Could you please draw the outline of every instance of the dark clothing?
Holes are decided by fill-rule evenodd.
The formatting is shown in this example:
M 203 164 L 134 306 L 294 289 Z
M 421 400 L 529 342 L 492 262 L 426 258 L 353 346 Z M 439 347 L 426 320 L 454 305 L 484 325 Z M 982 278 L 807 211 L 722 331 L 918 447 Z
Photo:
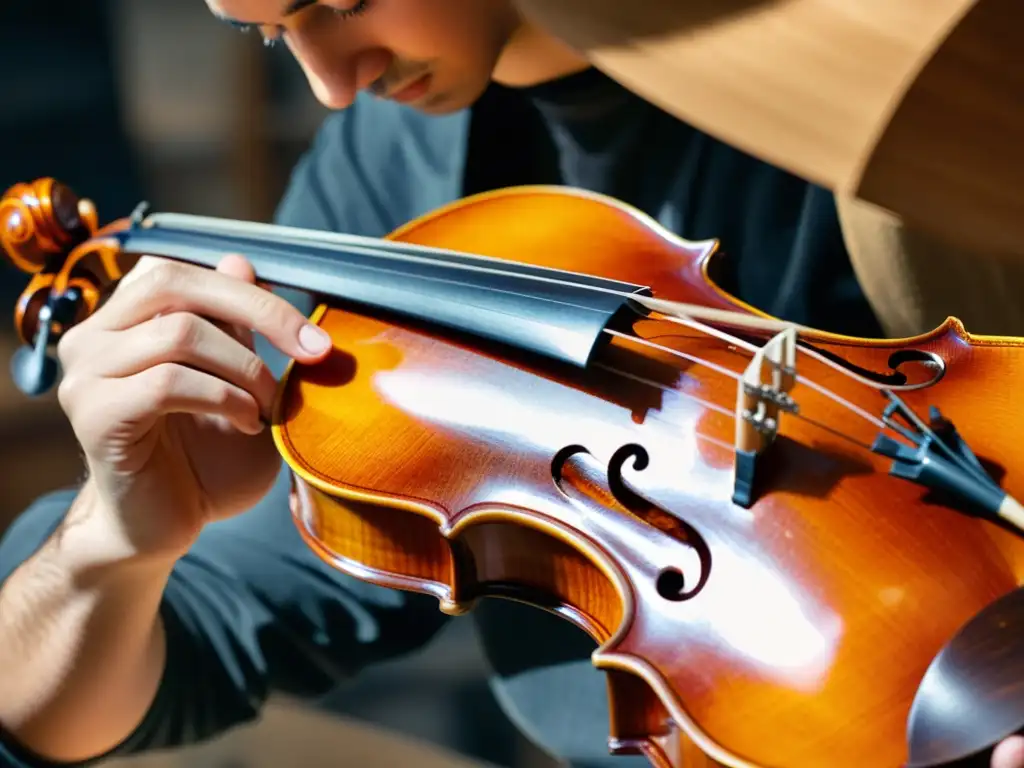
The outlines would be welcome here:
M 331 116 L 295 172 L 279 211 L 279 221 L 290 225 L 375 236 L 468 193 L 520 183 L 565 183 L 612 195 L 647 212 L 671 230 L 691 239 L 721 238 L 726 255 L 718 280 L 747 301 L 794 321 L 850 333 L 877 334 L 877 326 L 857 288 L 843 245 L 830 194 L 740 153 L 675 120 L 592 71 L 520 93 L 493 86 L 474 109 L 443 117 L 426 117 L 404 108 L 362 97 L 352 109 Z M 329 569 L 307 549 L 292 526 L 286 503 L 286 476 L 256 510 L 209 527 L 174 572 L 162 607 L 170 635 L 168 673 L 149 717 L 118 753 L 192 742 L 257 716 L 265 697 L 275 689 L 310 698 L 319 697 L 364 666 L 419 647 L 443 625 L 435 599 L 374 588 Z M 607 758 L 608 717 L 604 676 L 589 664 L 594 645 L 580 630 L 545 612 L 502 601 L 487 601 L 472 613 L 494 671 L 494 691 L 511 718 L 533 739 L 559 757 L 581 765 L 646 765 L 646 761 Z M 40 500 L 15 526 L 0 548 L 0 578 L 36 550 L 73 498 L 67 493 Z M 280 370 L 280 356 L 264 348 L 261 352 Z M 305 309 L 304 296 L 289 295 Z

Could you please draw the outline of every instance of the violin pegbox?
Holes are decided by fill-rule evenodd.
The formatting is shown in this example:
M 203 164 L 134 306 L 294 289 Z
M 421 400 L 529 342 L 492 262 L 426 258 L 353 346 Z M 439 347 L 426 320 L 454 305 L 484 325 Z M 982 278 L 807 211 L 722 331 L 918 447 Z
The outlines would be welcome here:
M 96 234 L 98 227 L 98 215 L 92 202 L 79 197 L 67 186 L 51 178 L 41 178 L 29 184 L 17 184 L 8 189 L 0 200 L 0 247 L 8 261 L 16 268 L 33 276 L 15 304 L 15 325 L 24 346 L 16 352 L 10 364 L 12 376 L 19 389 L 30 395 L 42 394 L 51 387 L 57 376 L 56 361 L 47 353 L 67 327 L 86 313 L 83 299 L 96 299 L 94 275 L 74 268 L 76 250 Z
M 44 309 L 58 299 L 52 295 L 56 292 L 62 293 L 68 288 L 68 280 L 59 281 L 57 277 L 66 271 L 66 262 L 77 246 L 93 237 L 98 229 L 98 215 L 92 202 L 81 198 L 65 185 L 49 177 L 29 183 L 19 183 L 9 188 L 0 199 L 0 248 L 10 264 L 33 277 L 17 301 L 15 312 L 15 324 L 22 341 L 27 344 L 33 344 Z
M 739 380 L 736 406 L 735 469 L 733 503 L 748 509 L 753 503 L 757 458 L 772 445 L 778 432 L 780 414 L 784 412 L 797 413 L 798 406 L 789 394 L 796 382 L 796 328 L 790 327 L 779 332 L 754 353 L 752 360 Z

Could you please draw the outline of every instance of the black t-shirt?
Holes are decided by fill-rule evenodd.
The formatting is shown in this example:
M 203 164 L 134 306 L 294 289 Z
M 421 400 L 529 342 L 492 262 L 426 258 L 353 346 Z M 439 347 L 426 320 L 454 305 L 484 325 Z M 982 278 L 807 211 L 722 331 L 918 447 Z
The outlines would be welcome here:
M 722 251 L 712 262 L 714 278 L 722 287 L 762 310 L 791 321 L 849 335 L 876 336 L 882 332 L 864 297 L 849 262 L 831 193 L 724 144 L 674 118 L 592 69 L 521 92 L 494 87 L 477 108 L 465 189 L 475 191 L 520 183 L 555 183 L 575 186 L 615 197 L 651 215 L 670 230 L 692 240 L 720 239 Z
M 521 183 L 567 183 L 614 196 L 648 213 L 669 229 L 689 239 L 721 238 L 724 254 L 715 279 L 749 303 L 793 321 L 861 335 L 878 333 L 875 322 L 858 290 L 843 245 L 833 201 L 828 193 L 719 143 L 631 95 L 593 70 L 520 92 L 493 86 L 473 109 L 442 117 L 430 117 L 362 95 L 351 109 L 331 115 L 295 171 L 277 218 L 284 224 L 374 236 L 383 235 L 408 220 L 472 192 Z M 208 527 L 173 572 L 162 608 L 169 634 L 168 670 L 150 715 L 117 754 L 191 743 L 256 717 L 269 692 L 280 691 L 314 700 L 365 666 L 419 647 L 445 623 L 434 599 L 368 586 L 328 568 L 302 543 L 288 515 L 286 474 L 252 512 Z M 529 736 L 556 755 L 578 765 L 642 766 L 647 761 L 607 757 L 608 716 L 604 675 L 591 667 L 592 641 L 560 617 L 514 603 L 487 600 L 472 613 L 494 672 L 494 691 L 508 714 Z M 14 525 L 0 547 L 0 578 L 4 578 L 39 546 L 65 512 L 74 494 L 70 491 L 41 499 Z M 278 372 L 285 362 L 264 345 L 260 351 Z M 310 308 L 307 297 L 285 292 L 299 307 Z

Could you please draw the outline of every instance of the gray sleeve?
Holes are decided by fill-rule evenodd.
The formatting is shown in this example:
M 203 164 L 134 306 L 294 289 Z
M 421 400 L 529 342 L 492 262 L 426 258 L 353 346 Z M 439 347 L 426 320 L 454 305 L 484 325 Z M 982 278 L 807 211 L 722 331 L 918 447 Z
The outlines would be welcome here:
M 291 519 L 287 501 L 289 475 L 283 470 L 276 485 L 258 506 L 239 517 L 209 526 L 173 571 L 161 607 L 168 634 L 168 663 L 154 704 L 136 731 L 108 757 L 192 744 L 257 718 L 270 692 L 283 692 L 303 699 L 325 695 L 339 680 L 366 666 L 420 648 L 446 622 L 435 598 L 374 587 L 343 575 L 321 562 L 301 539 Z M 376 235 L 387 227 L 375 204 L 345 204 L 344 200 L 360 200 L 359 175 L 347 167 L 354 153 L 341 115 L 327 120 L 313 148 L 297 167 L 277 217 L 284 224 Z M 37 550 L 63 518 L 75 494 L 70 490 L 42 498 L 22 514 L 0 542 L 0 583 Z M 0 735 L 0 767 L 35 768 L 47 765 Z M 286 362 L 263 344 L 258 349 L 277 373 Z M 287 296 L 304 310 L 310 307 L 306 296 Z

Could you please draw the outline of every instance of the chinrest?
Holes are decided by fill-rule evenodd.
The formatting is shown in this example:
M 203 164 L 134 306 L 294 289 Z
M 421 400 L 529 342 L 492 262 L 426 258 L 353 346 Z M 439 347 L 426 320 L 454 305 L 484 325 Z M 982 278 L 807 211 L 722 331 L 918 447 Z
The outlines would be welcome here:
M 905 768 L 922 768 L 949 764 L 981 754 L 1024 726 L 1024 588 L 1018 588 L 994 602 L 967 623 L 937 656 L 924 676 L 911 710 L 908 724 L 909 760 Z

